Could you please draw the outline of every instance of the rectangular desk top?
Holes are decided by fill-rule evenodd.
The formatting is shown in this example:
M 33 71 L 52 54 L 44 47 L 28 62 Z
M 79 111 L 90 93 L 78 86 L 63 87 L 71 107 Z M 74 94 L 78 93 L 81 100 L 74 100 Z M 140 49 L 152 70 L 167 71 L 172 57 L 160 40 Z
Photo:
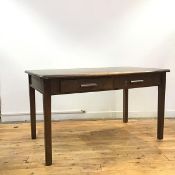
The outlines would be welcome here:
M 170 72 L 170 70 L 168 69 L 149 68 L 134 67 L 106 67 L 102 68 L 89 68 L 63 69 L 56 69 L 30 70 L 28 70 L 24 71 L 30 75 L 36 76 L 38 77 L 47 79 L 52 78 L 60 78 L 77 77 L 82 77 L 103 76 L 119 75 L 128 74 L 133 74 L 144 73 L 163 72 Z

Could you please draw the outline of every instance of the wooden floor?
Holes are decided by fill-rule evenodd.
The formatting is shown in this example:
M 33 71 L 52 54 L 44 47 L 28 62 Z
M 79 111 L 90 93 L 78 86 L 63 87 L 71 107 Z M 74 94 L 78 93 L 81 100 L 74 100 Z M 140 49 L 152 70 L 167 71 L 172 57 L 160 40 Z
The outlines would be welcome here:
M 0 124 L 0 175 L 83 175 L 161 175 L 175 175 L 175 120 L 171 119 L 165 121 L 165 137 L 163 141 L 156 141 L 156 120 L 130 120 L 128 124 L 124 124 L 119 120 L 78 121 L 69 121 L 53 122 L 53 165 L 49 167 L 44 166 L 43 123 L 39 122 L 37 125 L 37 140 L 30 140 L 30 123 L 10 124 Z

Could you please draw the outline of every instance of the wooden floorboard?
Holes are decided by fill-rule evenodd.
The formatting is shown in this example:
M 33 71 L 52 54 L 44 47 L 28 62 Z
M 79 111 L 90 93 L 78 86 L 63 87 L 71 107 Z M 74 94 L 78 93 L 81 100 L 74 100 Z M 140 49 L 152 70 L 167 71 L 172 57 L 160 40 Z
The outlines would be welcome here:
M 165 132 L 163 141 L 156 141 L 156 125 L 157 121 L 152 119 L 146 120 L 131 120 L 126 124 L 119 120 L 108 120 L 86 121 L 69 121 L 53 122 L 53 165 L 48 167 L 44 166 L 44 151 L 43 128 L 43 122 L 37 122 L 37 140 L 31 140 L 30 135 L 30 123 L 8 124 L 0 124 L 0 175 L 71 175 L 148 175 L 175 175 L 175 120 L 171 119 L 165 119 Z

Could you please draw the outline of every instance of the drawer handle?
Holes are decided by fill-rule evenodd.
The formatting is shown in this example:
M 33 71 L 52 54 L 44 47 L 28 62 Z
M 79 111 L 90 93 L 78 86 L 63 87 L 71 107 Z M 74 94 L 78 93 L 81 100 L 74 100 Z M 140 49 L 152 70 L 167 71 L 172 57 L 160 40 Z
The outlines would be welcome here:
M 143 80 L 132 80 L 129 82 L 134 83 L 143 83 L 145 81 Z
M 96 83 L 90 83 L 86 84 L 82 84 L 80 85 L 82 88 L 87 87 L 97 87 L 99 85 Z

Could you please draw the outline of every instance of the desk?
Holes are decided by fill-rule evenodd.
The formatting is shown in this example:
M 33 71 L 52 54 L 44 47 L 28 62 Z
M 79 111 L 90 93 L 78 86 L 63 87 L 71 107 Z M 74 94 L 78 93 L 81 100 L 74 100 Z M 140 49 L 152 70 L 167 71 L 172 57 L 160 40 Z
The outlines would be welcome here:
M 52 164 L 52 140 L 51 109 L 51 96 L 54 95 L 89 92 L 102 91 L 123 89 L 123 122 L 126 123 L 128 122 L 128 89 L 133 88 L 137 88 L 154 86 L 158 86 L 158 108 L 157 131 L 157 139 L 163 139 L 164 119 L 165 98 L 166 76 L 166 72 L 171 71 L 168 69 L 142 68 L 125 67 L 112 67 L 108 68 L 95 68 L 73 69 L 44 70 L 32 70 L 24 71 L 28 74 L 29 82 L 30 111 L 31 121 L 31 135 L 32 139 L 36 139 L 36 120 L 35 97 L 35 90 L 36 90 L 43 94 L 44 123 L 45 152 L 45 162 L 47 166 Z

